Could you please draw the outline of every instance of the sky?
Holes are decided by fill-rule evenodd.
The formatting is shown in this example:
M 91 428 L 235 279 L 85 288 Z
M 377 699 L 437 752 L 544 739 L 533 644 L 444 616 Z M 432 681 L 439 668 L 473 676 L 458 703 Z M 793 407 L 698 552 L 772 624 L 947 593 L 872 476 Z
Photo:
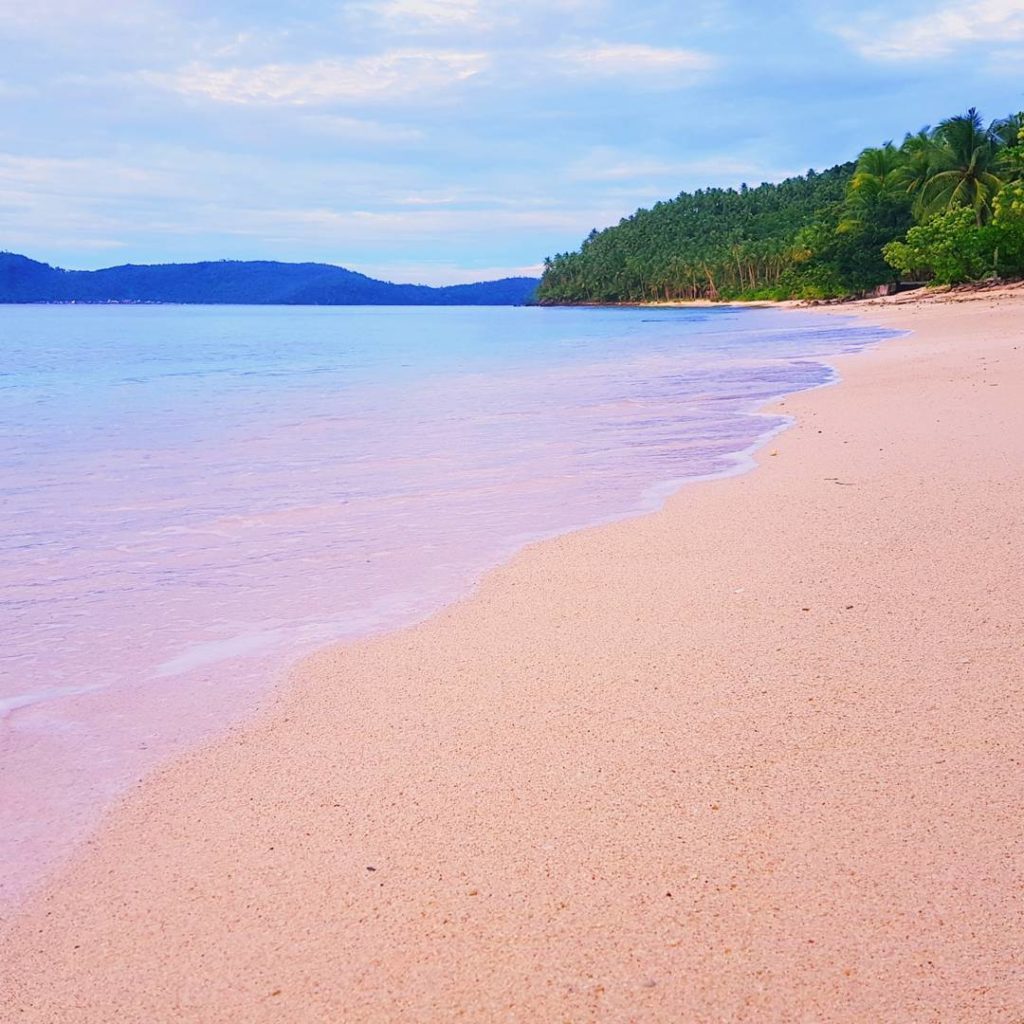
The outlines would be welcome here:
M 1024 0 L 803 2 L 753 0 L 332 0 L 0 0 L 0 248 L 69 268 L 223 258 L 329 262 L 390 280 L 442 284 L 538 272 L 544 256 L 575 248 L 587 233 L 685 190 L 771 181 L 854 158 L 858 151 L 975 105 L 990 119 L 1024 108 Z

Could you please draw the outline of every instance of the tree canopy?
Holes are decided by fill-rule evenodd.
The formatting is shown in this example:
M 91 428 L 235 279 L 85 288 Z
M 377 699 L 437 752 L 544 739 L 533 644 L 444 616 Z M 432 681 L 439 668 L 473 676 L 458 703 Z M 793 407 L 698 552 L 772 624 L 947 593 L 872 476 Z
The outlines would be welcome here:
M 593 231 L 576 251 L 548 257 L 537 299 L 552 303 L 841 297 L 862 293 L 907 275 L 950 282 L 993 273 L 1023 273 L 1024 265 L 1024 113 L 986 124 L 974 108 L 905 137 L 900 146 L 890 142 L 863 150 L 857 161 L 756 188 L 697 190 L 641 210 L 605 231 Z M 928 245 L 937 246 L 933 261 Z

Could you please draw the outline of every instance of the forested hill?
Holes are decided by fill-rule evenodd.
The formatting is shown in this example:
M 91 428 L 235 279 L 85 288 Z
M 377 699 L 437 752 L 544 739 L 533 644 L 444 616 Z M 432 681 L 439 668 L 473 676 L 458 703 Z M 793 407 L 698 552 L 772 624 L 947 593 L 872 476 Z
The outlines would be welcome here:
M 536 299 L 544 303 L 669 301 L 673 300 L 818 298 L 853 295 L 905 278 L 953 282 L 995 274 L 1024 274 L 1024 113 L 986 124 L 974 109 L 907 136 L 899 146 L 889 143 L 864 150 L 857 161 L 756 188 L 698 190 L 640 210 L 613 227 L 591 233 L 578 250 L 548 258 Z
M 521 277 L 439 288 L 383 282 L 336 266 L 312 263 L 245 262 L 229 261 L 141 266 L 128 265 L 93 271 L 62 270 L 12 253 L 0 253 L 0 303 L 62 302 L 106 303 L 120 302 L 211 304 L 380 305 L 518 305 L 529 301 L 537 285 L 537 279 Z

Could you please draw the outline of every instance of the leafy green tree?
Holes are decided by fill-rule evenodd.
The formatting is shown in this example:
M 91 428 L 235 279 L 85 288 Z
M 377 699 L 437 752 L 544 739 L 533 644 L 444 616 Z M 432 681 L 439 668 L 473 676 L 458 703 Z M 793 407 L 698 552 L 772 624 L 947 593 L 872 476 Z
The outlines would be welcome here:
M 1024 221 L 1024 181 L 1017 181 L 1006 184 L 997 194 L 994 201 L 994 222 L 999 223 L 1012 223 L 1018 220 Z
M 908 195 L 915 197 L 915 204 L 919 206 L 919 198 L 931 175 L 936 159 L 936 144 L 934 131 L 928 126 L 915 133 L 907 133 L 900 147 L 901 164 L 898 171 L 899 182 Z
M 1000 146 L 1011 148 L 1021 145 L 1024 141 L 1024 111 L 997 120 L 990 126 L 990 131 Z
M 1000 136 L 1005 140 L 1005 144 L 1000 154 L 1000 167 L 1004 177 L 1009 181 L 1018 181 L 1024 178 L 1024 113 L 1020 113 L 1000 124 Z M 1016 128 L 1016 134 L 1011 133 Z
M 978 228 L 973 211 L 965 206 L 936 215 L 923 224 L 911 228 L 907 233 L 906 241 L 893 241 L 884 246 L 883 252 L 887 261 L 904 274 L 915 276 L 931 274 L 937 284 L 955 284 L 980 277 L 992 267 L 992 241 Z
M 920 191 L 918 212 L 921 219 L 965 206 L 973 211 L 978 225 L 985 223 L 991 216 L 993 199 L 1003 183 L 997 173 L 1001 141 L 998 133 L 984 127 L 981 116 L 974 107 L 965 114 L 955 116 L 942 121 L 935 132 L 928 177 Z
M 890 195 L 906 193 L 903 171 L 906 162 L 903 153 L 890 142 L 886 142 L 882 147 L 870 147 L 862 151 L 858 158 L 855 171 L 850 183 L 847 198 L 849 204 L 855 204 L 862 196 L 871 199 L 881 195 Z
M 1004 185 L 996 195 L 993 205 L 994 212 L 992 229 L 996 236 L 995 264 L 997 272 L 1004 274 L 1024 274 L 1024 175 Z M 1022 143 L 1015 148 L 1014 156 L 1016 165 L 1024 172 L 1024 126 L 1018 131 Z

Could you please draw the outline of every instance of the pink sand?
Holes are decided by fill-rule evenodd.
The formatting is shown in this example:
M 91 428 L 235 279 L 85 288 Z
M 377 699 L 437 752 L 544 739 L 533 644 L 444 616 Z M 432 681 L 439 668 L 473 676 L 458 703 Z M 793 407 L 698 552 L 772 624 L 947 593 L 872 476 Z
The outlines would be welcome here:
M 683 489 L 661 513 L 536 544 L 489 577 L 476 595 L 411 630 L 321 653 L 302 664 L 274 710 L 155 775 L 124 800 L 78 861 L 11 926 L 0 945 L 2 1019 L 43 1022 L 596 1021 L 1006 1022 L 1024 1020 L 1024 667 L 1021 577 L 1024 555 L 1024 294 L 1019 290 L 969 300 L 868 306 L 869 320 L 915 330 L 914 336 L 839 362 L 845 383 L 783 402 L 798 424 L 765 452 L 755 473 Z

